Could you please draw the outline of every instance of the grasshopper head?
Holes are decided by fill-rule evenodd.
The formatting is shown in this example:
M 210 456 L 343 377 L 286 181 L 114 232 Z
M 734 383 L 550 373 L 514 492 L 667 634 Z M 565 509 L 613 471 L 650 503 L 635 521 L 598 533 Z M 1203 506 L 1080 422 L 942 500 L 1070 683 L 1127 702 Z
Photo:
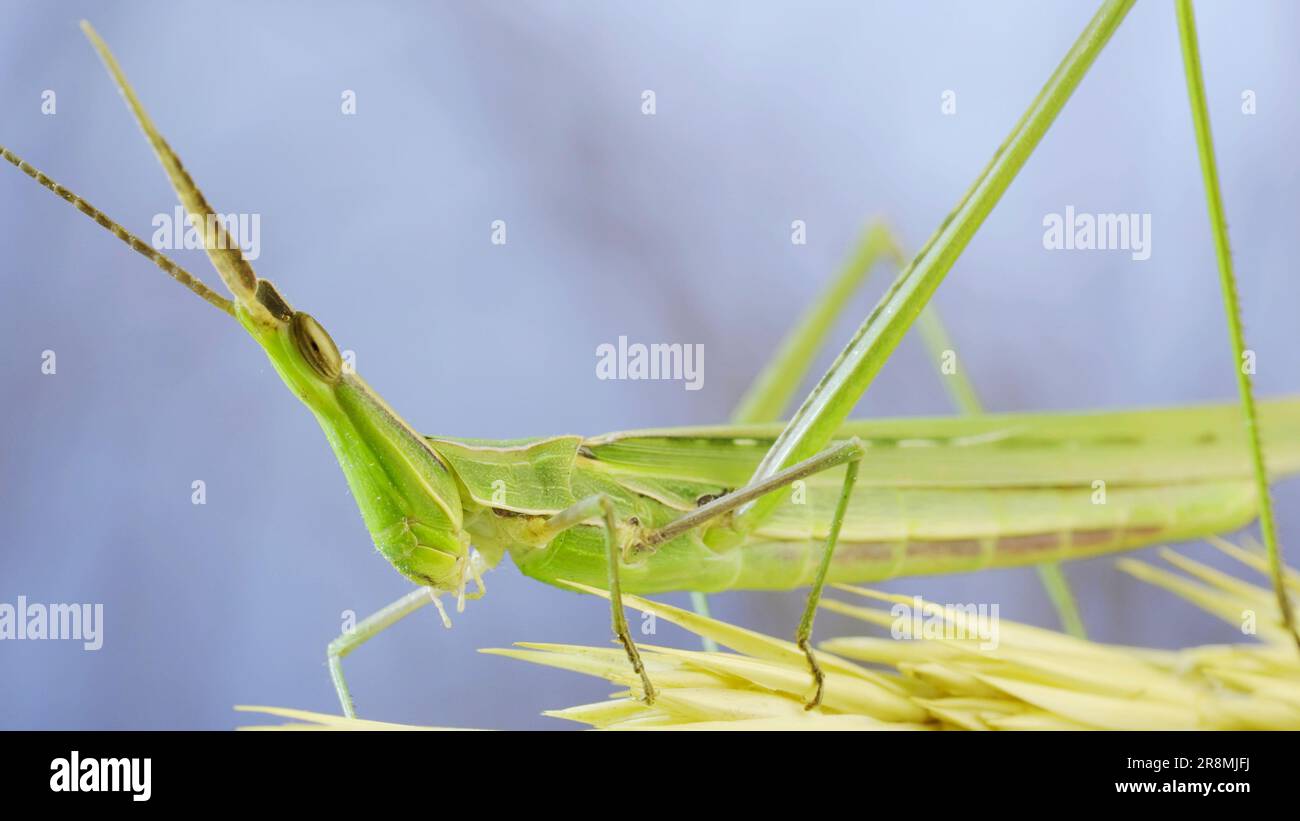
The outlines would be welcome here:
M 293 310 L 269 281 L 259 278 L 167 142 L 161 137 L 107 45 L 85 20 L 81 26 L 102 59 L 158 157 L 218 273 L 234 300 L 228 300 L 74 193 L 61 186 L 1 145 L 0 157 L 110 231 L 209 304 L 233 316 L 261 346 L 284 381 L 315 415 L 335 452 L 376 546 L 400 572 L 419 584 L 442 590 L 463 590 L 465 577 L 471 572 L 469 541 L 462 530 L 463 510 L 457 480 L 425 441 L 345 365 L 331 337 L 311 315 Z
M 469 539 L 462 532 L 462 506 L 456 479 L 425 441 L 345 364 L 331 336 L 307 313 L 293 310 L 268 280 L 258 278 L 248 301 L 236 290 L 235 317 L 264 350 L 284 382 L 313 412 L 338 458 L 376 547 L 397 569 L 414 582 L 445 591 L 462 591 L 470 568 Z

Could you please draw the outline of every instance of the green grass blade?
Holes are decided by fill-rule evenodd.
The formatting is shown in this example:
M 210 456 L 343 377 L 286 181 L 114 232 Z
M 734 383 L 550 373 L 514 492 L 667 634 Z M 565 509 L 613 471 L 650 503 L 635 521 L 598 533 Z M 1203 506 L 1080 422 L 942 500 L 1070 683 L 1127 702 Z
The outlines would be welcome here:
M 705 618 L 711 618 L 709 602 L 707 594 L 697 591 L 690 592 L 690 599 L 693 611 L 698 615 Z M 702 646 L 706 652 L 717 652 L 718 647 L 715 641 L 711 637 L 705 636 L 701 637 Z
M 929 303 L 918 318 L 917 326 L 927 350 L 941 377 L 941 381 L 953 404 L 962 414 L 977 415 L 984 413 L 984 409 L 972 383 L 966 375 L 964 367 L 960 365 L 951 373 L 945 373 L 940 370 L 942 361 L 946 352 L 955 350 L 947 331 L 934 305 Z
M 1250 376 L 1243 364 L 1245 347 L 1240 308 L 1210 126 L 1193 8 L 1190 0 L 1177 0 L 1176 8 L 1185 75 L 1209 217 L 1214 237 L 1215 251 L 1232 347 L 1239 395 L 1252 459 L 1259 504 L 1259 519 L 1270 567 L 1270 574 L 1285 626 L 1300 648 L 1300 634 L 1296 634 L 1294 618 L 1283 580 L 1283 561 L 1277 535 Z
M 771 448 L 752 479 L 757 482 L 824 449 L 998 201 L 1027 160 L 1133 4 L 1133 0 L 1106 0 L 962 200 L 885 294 Z M 739 532 L 756 526 L 780 501 L 779 494 L 770 494 L 739 510 L 735 523 Z
M 1060 564 L 1054 563 L 1041 564 L 1036 567 L 1040 581 L 1047 592 L 1063 628 L 1066 633 L 1077 638 L 1087 640 L 1087 635 L 1079 608 L 1069 583 Z
M 738 424 L 774 421 L 780 419 L 799 387 L 824 339 L 844 306 L 863 283 L 870 271 L 882 257 L 895 257 L 899 252 L 885 224 L 875 222 L 865 230 L 852 256 L 844 265 L 832 283 L 805 312 L 783 341 L 777 353 L 750 386 L 730 420 Z

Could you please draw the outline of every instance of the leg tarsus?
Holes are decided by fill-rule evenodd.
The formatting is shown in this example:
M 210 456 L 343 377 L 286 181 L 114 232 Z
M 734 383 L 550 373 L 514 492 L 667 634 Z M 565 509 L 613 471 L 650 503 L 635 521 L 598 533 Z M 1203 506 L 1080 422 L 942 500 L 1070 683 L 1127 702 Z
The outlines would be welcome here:
M 823 696 L 825 675 L 816 659 L 809 637 L 799 637 L 797 643 L 806 658 L 814 681 L 815 691 L 811 699 L 805 703 L 805 710 L 810 711 L 820 706 Z

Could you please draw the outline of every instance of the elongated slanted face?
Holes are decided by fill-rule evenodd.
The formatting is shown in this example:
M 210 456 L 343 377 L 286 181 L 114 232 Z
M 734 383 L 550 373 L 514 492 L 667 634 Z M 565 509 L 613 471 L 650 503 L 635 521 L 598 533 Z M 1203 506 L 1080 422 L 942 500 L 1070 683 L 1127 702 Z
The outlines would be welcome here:
M 462 590 L 469 570 L 469 542 L 462 530 L 463 510 L 456 479 L 417 433 L 345 366 L 331 337 L 309 314 L 294 311 L 269 282 L 258 277 L 177 157 L 152 122 L 107 45 L 86 21 L 81 26 L 101 58 L 163 167 L 232 300 L 222 296 L 89 203 L 0 145 L 0 157 L 85 214 L 212 306 L 232 316 L 257 340 L 286 384 L 312 410 L 334 450 L 376 546 L 397 569 L 416 583 L 448 591 Z
M 422 438 L 352 371 L 345 367 L 337 346 L 322 326 L 306 312 L 294 311 L 267 280 L 258 279 L 252 302 L 236 301 L 235 317 L 259 343 L 288 387 L 311 409 L 325 433 L 344 472 L 377 549 L 402 573 L 414 582 L 445 591 L 462 591 L 469 571 L 469 540 L 462 530 L 463 511 L 456 479 Z

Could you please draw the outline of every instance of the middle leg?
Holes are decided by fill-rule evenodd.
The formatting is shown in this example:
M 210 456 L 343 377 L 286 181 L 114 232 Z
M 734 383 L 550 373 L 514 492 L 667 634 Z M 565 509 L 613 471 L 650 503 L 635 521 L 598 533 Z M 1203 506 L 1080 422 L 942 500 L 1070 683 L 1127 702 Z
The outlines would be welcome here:
M 722 516 L 749 502 L 813 474 L 848 463 L 844 487 L 838 504 L 808 607 L 816 610 L 852 488 L 858 474 L 858 465 L 866 451 L 860 440 L 855 437 L 835 445 L 764 480 L 738 489 L 678 518 L 661 528 L 644 533 L 639 540 L 620 548 L 618 536 L 617 514 L 613 500 L 605 494 L 597 494 L 583 499 L 549 518 L 543 533 L 548 538 L 600 516 L 606 535 L 608 586 L 613 630 L 626 651 L 630 663 L 642 682 L 646 703 L 653 703 L 655 692 L 629 629 L 621 598 L 620 565 L 642 552 L 654 552 L 658 546 Z M 821 695 L 821 672 L 811 651 L 806 633 L 811 631 L 812 617 L 806 614 L 800 628 L 801 647 L 808 658 L 816 686 L 813 705 L 819 703 Z
M 865 450 L 856 437 L 841 445 L 833 447 L 762 482 L 739 489 L 704 506 L 645 536 L 639 545 L 630 546 L 634 552 L 639 547 L 651 548 L 757 498 L 807 476 L 847 462 L 846 472 L 819 563 L 795 637 L 796 643 L 807 659 L 815 690 L 804 709 L 812 710 L 821 704 L 825 678 L 811 645 L 811 635 L 816 612 L 822 595 L 840 533 Z

